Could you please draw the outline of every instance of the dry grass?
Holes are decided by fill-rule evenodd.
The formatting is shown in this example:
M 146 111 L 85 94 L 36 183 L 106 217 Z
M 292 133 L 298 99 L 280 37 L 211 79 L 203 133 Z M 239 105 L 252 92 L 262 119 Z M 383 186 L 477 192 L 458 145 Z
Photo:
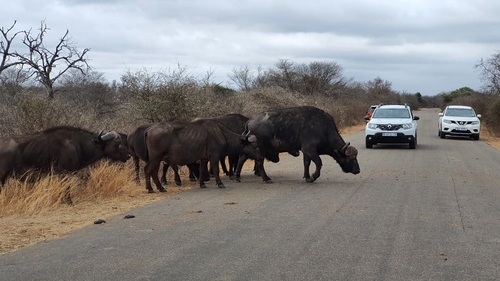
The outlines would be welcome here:
M 181 187 L 171 185 L 167 186 L 168 193 L 146 194 L 144 182 L 138 186 L 133 179 L 133 166 L 131 162 L 124 165 L 110 164 L 106 162 L 102 162 L 90 168 L 88 174 L 83 174 L 64 176 L 48 175 L 33 184 L 24 183 L 10 178 L 0 193 L 0 255 L 29 245 L 63 236 L 73 231 L 92 224 L 97 219 L 104 219 L 127 211 L 133 208 L 153 202 L 194 187 L 198 183 L 191 183 L 188 178 L 187 171 L 180 170 L 183 183 Z M 69 186 L 74 206 L 66 205 L 66 191 Z M 173 179 L 173 174 L 168 176 Z
M 482 127 L 481 130 L 481 140 L 487 143 L 491 146 L 499 150 L 500 150 L 500 138 L 496 136 L 487 130 Z

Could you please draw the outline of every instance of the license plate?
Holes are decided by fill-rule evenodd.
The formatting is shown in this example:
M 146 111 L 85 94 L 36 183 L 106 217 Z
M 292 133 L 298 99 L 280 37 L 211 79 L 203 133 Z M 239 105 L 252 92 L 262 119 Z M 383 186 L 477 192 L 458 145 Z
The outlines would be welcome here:
M 397 135 L 398 134 L 393 132 L 390 132 L 386 133 L 382 133 L 382 136 L 387 137 L 396 137 Z
M 463 127 L 457 127 L 456 130 L 459 131 L 467 131 L 467 128 Z

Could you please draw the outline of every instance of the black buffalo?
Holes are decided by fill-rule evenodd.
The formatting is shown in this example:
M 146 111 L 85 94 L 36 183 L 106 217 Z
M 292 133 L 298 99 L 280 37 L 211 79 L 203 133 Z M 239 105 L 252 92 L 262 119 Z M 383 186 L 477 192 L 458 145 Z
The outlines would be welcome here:
M 0 182 L 2 186 L 10 175 L 22 178 L 30 171 L 41 173 L 52 171 L 59 173 L 71 172 L 79 170 L 103 158 L 107 158 L 124 162 L 128 160 L 130 156 L 125 143 L 117 132 L 95 133 L 79 128 L 67 126 L 61 126 L 48 129 L 44 131 L 28 135 L 0 139 Z
M 240 114 L 232 113 L 225 115 L 221 116 L 212 118 L 204 118 L 206 119 L 198 118 L 194 120 L 205 120 L 212 119 L 217 121 L 223 124 L 233 131 L 233 132 L 242 133 L 246 130 L 246 124 L 250 118 Z M 220 161 L 221 166 L 223 172 L 232 179 L 235 179 L 234 175 L 235 175 L 238 162 L 240 154 L 236 153 L 228 154 L 227 156 L 229 167 L 226 166 L 225 155 Z M 280 161 L 273 153 L 269 153 L 262 156 L 271 161 Z M 256 163 L 254 166 L 254 171 L 256 175 L 260 175 L 258 168 Z M 289 153 L 295 156 L 299 155 L 299 151 L 290 151 Z
M 319 155 L 327 154 L 334 158 L 338 163 L 344 172 L 349 173 L 358 174 L 360 170 L 357 160 L 357 150 L 342 139 L 336 126 L 333 117 L 324 111 L 318 108 L 309 106 L 303 106 L 299 107 L 295 107 L 263 112 L 248 121 L 245 129 L 256 135 L 261 154 L 272 161 L 275 162 L 279 161 L 279 152 L 288 152 L 293 155 L 297 155 L 299 150 L 303 152 L 304 172 L 304 177 L 307 182 L 314 182 L 320 175 L 320 171 L 322 167 L 322 161 Z M 260 174 L 265 182 L 272 182 L 265 172 L 263 162 L 258 163 Z M 236 174 L 236 177 L 239 177 L 243 163 L 245 157 L 240 157 Z M 316 169 L 312 177 L 309 172 L 309 168 L 311 160 L 315 163 Z
M 216 184 L 221 188 L 225 188 L 219 176 L 219 161 L 225 155 L 236 153 L 248 155 L 255 159 L 261 159 L 256 143 L 255 135 L 242 135 L 232 131 L 225 125 L 217 121 L 210 119 L 204 119 L 187 123 L 160 123 L 146 130 L 146 146 L 148 150 L 148 156 L 147 163 L 145 167 L 146 187 L 149 192 L 153 192 L 151 185 L 151 176 L 159 191 L 163 189 L 158 178 L 158 171 L 161 160 L 164 160 L 171 164 L 184 165 L 200 160 L 200 175 L 204 174 L 209 161 L 215 176 Z M 204 177 L 199 177 L 200 187 L 205 188 Z
M 227 127 L 232 131 L 240 134 L 244 132 L 246 123 L 250 118 L 240 114 L 232 113 L 229 114 L 212 118 L 198 118 L 192 121 L 205 120 L 211 119 L 221 123 Z M 221 165 L 223 173 L 230 177 L 233 177 L 236 170 L 237 165 L 239 157 L 239 153 L 234 153 L 232 154 L 224 155 L 220 160 Z M 226 166 L 226 162 L 225 160 L 227 156 L 229 166 Z
M 131 133 L 127 135 L 126 139 L 128 148 L 134 162 L 136 179 L 137 183 L 141 182 L 139 174 L 140 166 L 139 164 L 140 160 L 146 161 L 147 157 L 147 153 L 145 141 L 145 131 L 155 124 L 143 124 L 134 129 Z M 162 172 L 161 183 L 167 184 L 166 174 L 169 167 L 171 167 L 174 172 L 174 180 L 177 185 L 181 185 L 181 181 L 177 165 L 171 165 L 167 163 L 164 163 Z M 190 180 L 195 181 L 199 174 L 198 164 L 193 163 L 188 165 L 189 171 L 189 176 Z

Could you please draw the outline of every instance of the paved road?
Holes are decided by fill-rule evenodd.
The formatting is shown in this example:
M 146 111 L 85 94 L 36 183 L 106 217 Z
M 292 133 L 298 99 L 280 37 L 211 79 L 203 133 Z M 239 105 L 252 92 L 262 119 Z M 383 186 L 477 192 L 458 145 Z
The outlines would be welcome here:
M 359 148 L 360 175 L 344 174 L 333 160 L 325 156 L 322 176 L 313 185 L 302 181 L 302 159 L 286 155 L 280 163 L 265 165 L 275 184 L 264 184 L 247 170 L 242 183 L 225 182 L 228 188 L 220 190 L 212 184 L 207 190 L 195 189 L 129 212 L 137 217 L 133 219 L 123 219 L 123 215 L 112 218 L 104 225 L 93 225 L 64 238 L 43 243 L 0 256 L 0 280 L 500 280 L 500 152 L 480 141 L 457 139 L 440 140 L 437 134 L 437 115 L 435 110 L 420 111 L 417 150 L 395 145 L 364 149 L 363 131 L 344 138 Z

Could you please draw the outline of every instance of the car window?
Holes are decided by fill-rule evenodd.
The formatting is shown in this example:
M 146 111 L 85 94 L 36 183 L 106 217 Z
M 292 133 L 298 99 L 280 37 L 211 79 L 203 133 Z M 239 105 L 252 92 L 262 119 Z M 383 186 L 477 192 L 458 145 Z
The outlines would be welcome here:
M 450 108 L 446 111 L 445 116 L 458 117 L 474 117 L 476 116 L 474 111 L 471 109 L 452 108 Z
M 409 110 L 404 108 L 386 108 L 388 109 L 383 108 L 379 108 L 375 112 L 374 111 L 373 118 L 410 118 L 411 116 Z

